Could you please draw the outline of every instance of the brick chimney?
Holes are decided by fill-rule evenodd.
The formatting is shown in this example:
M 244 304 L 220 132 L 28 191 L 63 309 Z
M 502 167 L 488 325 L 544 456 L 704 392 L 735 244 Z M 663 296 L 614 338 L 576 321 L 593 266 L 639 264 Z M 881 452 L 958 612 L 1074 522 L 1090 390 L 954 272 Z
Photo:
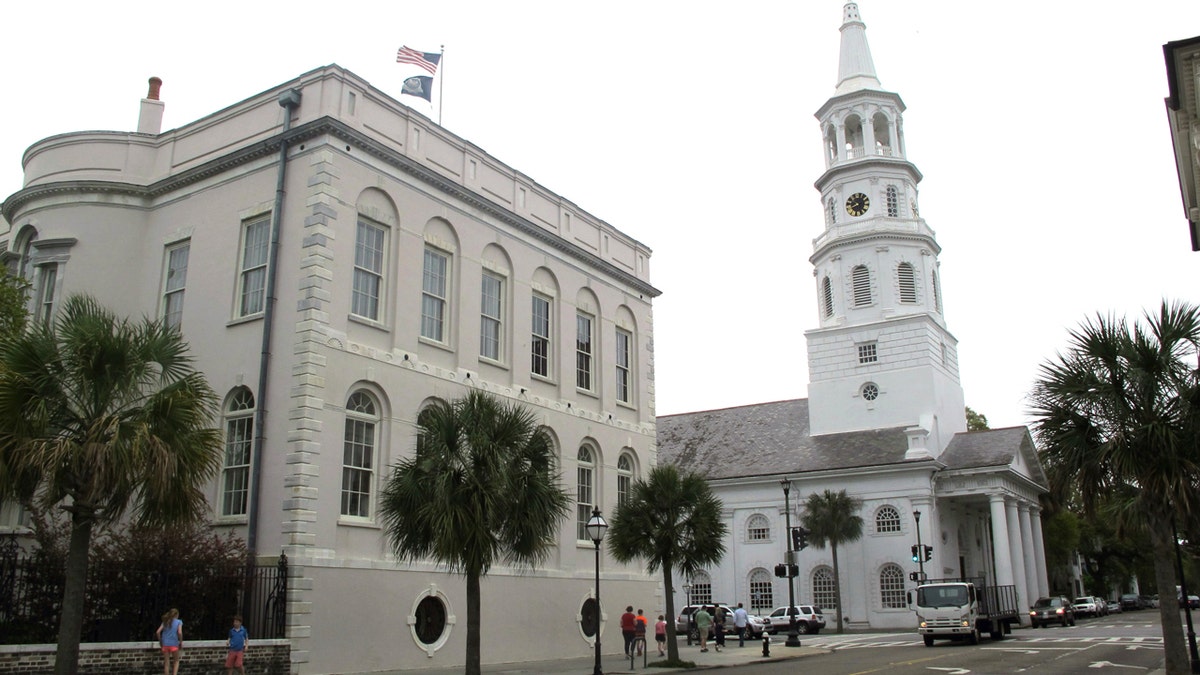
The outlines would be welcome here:
M 147 96 L 141 100 L 140 114 L 138 123 L 137 132 L 145 134 L 156 135 L 161 132 L 162 118 L 165 105 L 159 98 L 159 94 L 162 83 L 162 79 L 152 76 L 149 80 L 149 90 Z

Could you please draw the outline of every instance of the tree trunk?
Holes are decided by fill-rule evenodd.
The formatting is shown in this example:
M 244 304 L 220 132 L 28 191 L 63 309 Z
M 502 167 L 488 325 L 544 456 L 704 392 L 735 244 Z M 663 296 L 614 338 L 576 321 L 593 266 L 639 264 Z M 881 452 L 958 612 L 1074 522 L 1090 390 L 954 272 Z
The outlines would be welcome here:
M 74 675 L 78 670 L 79 651 L 82 634 L 89 550 L 95 515 L 90 508 L 76 505 L 72 511 L 71 529 L 65 569 L 65 580 L 55 665 L 55 675 Z
M 844 633 L 844 606 L 843 599 L 841 595 L 840 570 L 838 559 L 837 543 L 831 540 L 831 545 L 833 564 L 835 590 L 837 606 L 837 627 L 836 632 L 840 634 Z
M 466 578 L 467 582 L 467 627 L 465 675 L 481 675 L 481 634 L 481 615 L 480 574 L 473 570 L 467 572 Z
M 1170 598 L 1170 591 L 1177 585 L 1176 570 L 1175 534 L 1170 519 L 1156 514 L 1150 514 L 1147 520 L 1154 556 L 1154 571 L 1160 599 L 1159 608 L 1163 638 L 1166 675 L 1185 675 L 1191 671 L 1178 603 Z
M 670 564 L 664 561 L 663 568 L 665 596 L 667 651 L 667 658 L 669 662 L 679 661 L 675 621 L 675 610 L 673 600 L 672 569 Z

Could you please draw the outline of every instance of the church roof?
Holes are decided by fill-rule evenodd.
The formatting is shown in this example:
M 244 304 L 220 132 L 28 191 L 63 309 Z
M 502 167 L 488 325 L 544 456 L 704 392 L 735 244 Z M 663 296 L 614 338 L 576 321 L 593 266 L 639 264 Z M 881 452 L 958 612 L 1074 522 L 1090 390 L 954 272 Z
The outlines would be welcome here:
M 810 435 L 808 399 L 796 399 L 715 410 L 657 417 L 658 456 L 660 460 L 698 473 L 709 479 L 732 478 L 785 473 L 795 474 L 809 472 L 903 463 L 908 446 L 907 435 L 902 427 L 831 434 L 814 437 Z
M 955 435 L 945 451 L 939 459 L 945 464 L 947 469 L 964 469 L 1003 466 L 1012 464 L 1022 451 L 1022 447 L 1029 438 L 1028 428 L 1024 427 L 1011 427 L 1000 429 L 961 433 Z

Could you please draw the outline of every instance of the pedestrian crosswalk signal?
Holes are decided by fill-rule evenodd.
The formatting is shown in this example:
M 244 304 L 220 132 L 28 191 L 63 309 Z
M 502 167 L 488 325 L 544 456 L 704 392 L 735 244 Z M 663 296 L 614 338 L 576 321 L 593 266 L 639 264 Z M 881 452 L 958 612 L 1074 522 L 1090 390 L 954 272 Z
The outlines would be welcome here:
M 921 556 L 920 547 L 915 544 L 911 546 L 911 558 L 913 562 L 921 562 Z

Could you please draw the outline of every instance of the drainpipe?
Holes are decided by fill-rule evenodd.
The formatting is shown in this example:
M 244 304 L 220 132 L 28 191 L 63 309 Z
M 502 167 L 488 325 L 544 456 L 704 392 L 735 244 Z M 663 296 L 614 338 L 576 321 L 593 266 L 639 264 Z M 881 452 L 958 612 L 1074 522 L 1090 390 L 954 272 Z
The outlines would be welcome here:
M 252 563 L 257 555 L 261 470 L 266 438 L 265 430 L 267 391 L 271 341 L 273 331 L 278 253 L 286 172 L 288 143 L 286 135 L 290 129 L 292 113 L 300 105 L 301 93 L 296 89 L 291 89 L 280 94 L 278 104 L 285 109 L 283 129 L 280 139 L 279 161 L 270 235 L 261 350 L 255 412 L 255 434 L 252 450 L 252 462 L 248 511 L 247 552 Z

